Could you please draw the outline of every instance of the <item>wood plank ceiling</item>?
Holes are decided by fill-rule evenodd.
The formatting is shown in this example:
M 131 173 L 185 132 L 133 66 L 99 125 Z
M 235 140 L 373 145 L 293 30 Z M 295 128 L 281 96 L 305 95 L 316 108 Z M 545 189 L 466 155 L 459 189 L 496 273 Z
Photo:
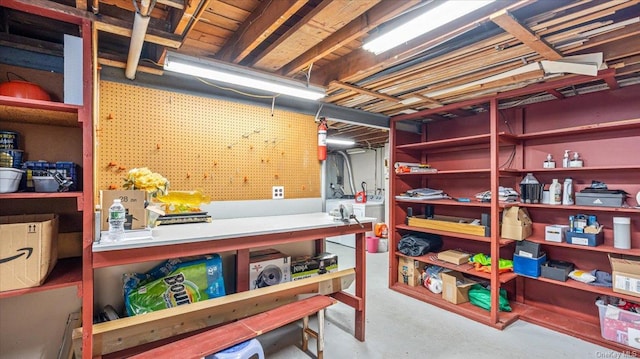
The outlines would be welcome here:
M 574 75 L 564 73 L 550 80 L 541 69 L 497 79 L 489 78 L 543 60 L 561 60 L 569 56 L 592 53 L 602 53 L 604 64 L 598 76 L 578 87 L 556 87 L 544 93 L 559 99 L 580 93 L 580 88 L 612 88 L 637 84 L 640 78 L 640 0 L 531 0 L 511 1 L 499 0 L 472 13 L 379 55 L 363 50 L 362 45 L 365 40 L 414 17 L 441 2 L 425 0 L 179 0 L 16 0 L 76 13 L 93 20 L 99 30 L 99 62 L 104 66 L 125 67 L 135 9 L 145 3 L 152 8 L 151 19 L 137 70 L 162 75 L 162 65 L 167 49 L 191 56 L 225 62 L 322 86 L 327 90 L 323 102 L 379 114 L 421 119 L 419 112 L 544 81 L 554 81 Z M 361 147 L 379 147 L 387 141 L 386 130 L 330 121 L 330 136 L 353 137 Z M 17 42 L 24 35 L 28 21 L 18 13 L 4 9 L 2 20 L 4 42 Z M 471 115 L 481 109 L 469 107 L 463 111 L 441 113 L 430 116 L 430 120 L 445 120 L 450 117 Z M 56 41 L 49 38 L 38 39 L 54 47 Z

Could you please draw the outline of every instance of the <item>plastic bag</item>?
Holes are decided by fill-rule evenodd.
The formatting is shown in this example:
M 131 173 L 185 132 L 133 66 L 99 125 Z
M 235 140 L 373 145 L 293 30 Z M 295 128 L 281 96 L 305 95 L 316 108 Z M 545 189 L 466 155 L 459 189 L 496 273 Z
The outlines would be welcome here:
M 202 257 L 167 260 L 146 273 L 137 273 L 125 274 L 123 284 L 126 313 L 131 316 L 178 306 L 225 295 L 224 282 L 222 272 L 222 262 L 218 253 Z
M 491 306 L 491 291 L 478 284 L 474 284 L 469 290 L 469 298 L 471 303 L 477 306 L 486 310 L 490 310 Z M 499 303 L 499 311 L 511 312 L 512 310 L 508 302 L 506 290 L 500 288 Z
M 403 236 L 398 243 L 398 250 L 402 253 L 409 256 L 418 256 L 423 255 L 429 252 L 438 252 L 442 247 L 443 243 L 441 238 L 439 235 L 424 233 L 416 233 Z

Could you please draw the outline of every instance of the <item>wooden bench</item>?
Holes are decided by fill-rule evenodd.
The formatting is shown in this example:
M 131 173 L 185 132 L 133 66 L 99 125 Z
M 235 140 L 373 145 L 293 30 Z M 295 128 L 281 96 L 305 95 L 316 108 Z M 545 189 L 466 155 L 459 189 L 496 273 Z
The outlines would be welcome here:
M 211 349 L 208 353 L 214 353 L 232 345 L 251 339 L 264 332 L 303 318 L 303 349 L 306 350 L 308 336 L 321 337 L 321 330 L 316 333 L 308 329 L 308 316 L 320 312 L 334 301 L 327 296 L 336 294 L 346 289 L 352 284 L 355 277 L 355 270 L 351 268 L 336 272 L 249 291 L 231 294 L 226 296 L 108 322 L 93 325 L 93 338 L 92 357 L 113 358 L 126 358 L 163 347 L 181 358 L 186 356 L 174 344 L 192 337 L 214 331 L 219 327 L 223 329 L 216 335 L 228 337 L 218 344 L 215 340 L 205 344 Z M 82 327 L 73 331 L 74 347 L 77 357 L 81 357 L 82 335 Z M 274 322 L 265 321 L 272 326 L 265 326 L 260 322 L 277 315 L 282 318 L 273 318 Z M 322 349 L 322 341 L 318 340 L 319 349 Z M 306 299 L 299 299 L 310 295 L 317 295 Z M 203 354 L 198 354 L 192 358 L 200 358 Z M 154 357 L 174 357 L 170 355 Z
M 318 295 L 301 300 L 246 318 L 185 338 L 167 344 L 130 357 L 134 359 L 152 359 L 173 357 L 177 352 L 181 358 L 197 359 L 220 351 L 301 319 L 303 320 L 302 337 L 302 350 L 307 351 L 309 335 L 317 339 L 317 358 L 322 359 L 323 355 L 324 310 L 329 306 L 336 303 L 335 299 L 322 295 Z M 309 316 L 318 313 L 318 332 L 309 328 Z

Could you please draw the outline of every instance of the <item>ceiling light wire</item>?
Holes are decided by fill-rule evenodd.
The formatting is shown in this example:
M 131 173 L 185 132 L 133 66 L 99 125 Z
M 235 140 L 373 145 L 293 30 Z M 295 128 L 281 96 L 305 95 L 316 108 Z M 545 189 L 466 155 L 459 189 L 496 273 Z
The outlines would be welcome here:
M 216 88 L 233 92 L 246 96 L 256 98 L 267 99 L 272 98 L 274 99 L 281 95 L 256 95 L 247 93 L 231 88 L 219 86 L 209 82 L 201 78 L 197 77 L 193 77 L 207 85 L 208 85 Z

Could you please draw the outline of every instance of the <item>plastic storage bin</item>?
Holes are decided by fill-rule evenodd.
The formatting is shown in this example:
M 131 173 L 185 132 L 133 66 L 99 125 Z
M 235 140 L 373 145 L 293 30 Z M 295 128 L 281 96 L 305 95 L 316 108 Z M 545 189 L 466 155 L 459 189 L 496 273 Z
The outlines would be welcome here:
M 612 306 L 605 305 L 602 300 L 597 300 L 596 304 L 599 310 L 599 314 L 601 331 L 601 335 L 605 339 L 635 348 L 640 350 L 640 314 L 628 311 Z
M 10 168 L 0 168 L 0 193 L 9 193 L 17 191 L 24 171 L 18 169 Z
M 513 269 L 515 273 L 521 275 L 536 278 L 540 276 L 541 272 L 541 265 L 546 262 L 546 254 L 542 254 L 540 257 L 536 258 L 527 257 L 514 254 L 513 261 Z

